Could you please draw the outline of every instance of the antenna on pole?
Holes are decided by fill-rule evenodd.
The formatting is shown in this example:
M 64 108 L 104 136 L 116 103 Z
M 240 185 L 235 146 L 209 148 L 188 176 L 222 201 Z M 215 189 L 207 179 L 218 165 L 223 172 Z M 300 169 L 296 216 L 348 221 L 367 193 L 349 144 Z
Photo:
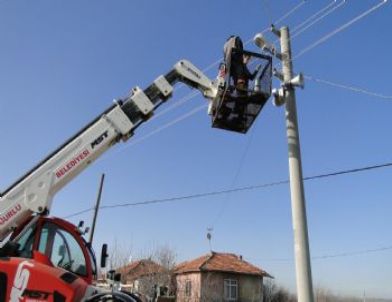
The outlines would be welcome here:
M 213 230 L 213 229 L 214 228 L 211 227 L 207 228 L 207 238 L 209 242 L 210 253 L 211 251 L 212 253 L 212 248 L 211 244 L 212 234 L 211 234 Z

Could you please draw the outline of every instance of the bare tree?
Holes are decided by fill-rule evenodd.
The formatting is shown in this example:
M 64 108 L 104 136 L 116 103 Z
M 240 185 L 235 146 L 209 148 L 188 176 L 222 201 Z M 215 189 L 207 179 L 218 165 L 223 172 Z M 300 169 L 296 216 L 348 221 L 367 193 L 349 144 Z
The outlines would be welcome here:
M 276 285 L 276 284 L 273 279 L 269 279 L 264 282 L 263 287 L 263 301 L 266 302 L 295 302 L 297 301 L 296 296 L 291 293 L 286 289 L 282 287 Z
M 331 290 L 321 287 L 317 287 L 315 290 L 315 301 L 318 302 L 362 302 L 363 298 L 358 297 L 354 297 L 345 295 L 345 296 L 334 294 Z M 368 299 L 366 300 L 370 300 L 372 299 Z
M 263 282 L 263 302 L 271 302 L 273 298 L 277 291 L 277 287 L 275 283 L 272 279 L 268 279 Z
M 216 278 L 217 274 L 214 272 L 204 272 L 202 275 L 201 289 L 202 289 L 199 297 L 201 302 L 217 302 L 222 300 L 219 283 L 218 283 Z M 219 278 L 219 273 L 218 276 Z
M 117 270 L 119 268 L 126 266 L 130 261 L 130 260 L 132 253 L 132 249 L 124 244 L 120 244 L 116 238 L 113 243 L 109 248 L 109 269 L 113 270 Z
M 173 280 L 172 276 L 176 260 L 176 254 L 173 249 L 166 245 L 154 247 L 147 252 L 145 252 L 136 260 L 130 264 L 132 267 L 132 263 L 137 263 L 137 267 L 134 268 L 134 272 L 131 271 L 125 272 L 123 280 L 126 281 L 128 274 L 133 280 L 135 290 L 140 294 L 145 297 L 145 300 L 150 301 L 154 301 L 157 296 L 168 295 L 175 293 L 175 283 Z

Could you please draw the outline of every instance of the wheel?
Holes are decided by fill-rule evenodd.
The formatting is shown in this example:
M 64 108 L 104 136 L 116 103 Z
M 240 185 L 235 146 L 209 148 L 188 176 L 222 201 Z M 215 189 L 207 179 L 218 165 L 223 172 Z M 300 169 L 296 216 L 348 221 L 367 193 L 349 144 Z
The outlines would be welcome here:
M 140 300 L 133 297 L 129 294 L 121 292 L 110 292 L 108 293 L 100 293 L 86 299 L 85 302 L 140 302 Z

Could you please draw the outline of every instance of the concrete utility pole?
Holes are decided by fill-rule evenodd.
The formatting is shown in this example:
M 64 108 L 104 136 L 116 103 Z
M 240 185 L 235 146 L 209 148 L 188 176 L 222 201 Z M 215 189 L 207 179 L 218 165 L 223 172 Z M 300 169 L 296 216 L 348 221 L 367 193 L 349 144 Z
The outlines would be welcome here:
M 99 209 L 101 198 L 105 174 L 102 174 L 99 187 L 96 204 L 96 207 L 95 207 L 93 220 L 92 227 L 90 234 L 89 243 L 92 244 L 95 228 L 97 216 Z
M 295 93 L 295 89 L 294 85 L 288 84 L 285 93 L 286 99 L 285 103 L 286 109 L 286 126 L 288 142 L 290 181 L 292 212 L 292 219 L 294 235 L 294 243 L 296 270 L 298 302 L 311 302 L 314 300 L 313 295 L 313 291 L 311 269 L 309 245 L 306 212 L 304 188 L 303 181 L 301 156 Z M 282 68 L 284 83 L 289 83 L 293 78 L 293 72 L 291 54 L 290 36 L 288 27 L 282 27 L 280 31 L 281 35 L 280 40 L 281 44 L 282 62 Z
M 274 75 L 278 77 L 282 82 L 281 88 L 273 91 L 275 105 L 279 106 L 285 104 L 286 128 L 287 131 L 290 183 L 292 214 L 292 220 L 294 236 L 294 245 L 296 270 L 297 292 L 299 302 L 313 302 L 314 300 L 311 269 L 307 221 L 301 159 L 300 145 L 297 115 L 295 92 L 296 87 L 303 87 L 303 78 L 301 74 L 295 77 L 293 75 L 293 71 L 291 51 L 290 35 L 288 27 L 282 27 L 279 31 L 272 26 L 272 32 L 280 38 L 281 50 L 279 54 L 272 45 L 268 44 L 260 34 L 255 36 L 255 43 L 264 50 L 268 51 L 282 61 L 282 71 L 274 71 Z

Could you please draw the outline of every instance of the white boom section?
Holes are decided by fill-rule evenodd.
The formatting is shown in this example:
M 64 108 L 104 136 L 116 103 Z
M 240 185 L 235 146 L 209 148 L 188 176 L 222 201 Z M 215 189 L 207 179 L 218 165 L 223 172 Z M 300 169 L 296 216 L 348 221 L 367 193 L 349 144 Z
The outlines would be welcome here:
M 15 228 L 26 222 L 34 213 L 47 213 L 50 209 L 54 195 L 103 153 L 120 140 L 125 140 L 131 136 L 134 129 L 151 116 L 154 109 L 160 105 L 157 99 L 162 102 L 171 96 L 174 83 L 180 81 L 200 90 L 207 99 L 214 100 L 218 94 L 217 82 L 212 82 L 199 70 L 189 62 L 182 60 L 175 65 L 173 70 L 166 75 L 158 77 L 151 86 L 144 91 L 137 87 L 132 90 L 132 95 L 122 103 L 118 103 L 103 114 L 92 123 L 56 151 L 0 196 L 0 242 Z

